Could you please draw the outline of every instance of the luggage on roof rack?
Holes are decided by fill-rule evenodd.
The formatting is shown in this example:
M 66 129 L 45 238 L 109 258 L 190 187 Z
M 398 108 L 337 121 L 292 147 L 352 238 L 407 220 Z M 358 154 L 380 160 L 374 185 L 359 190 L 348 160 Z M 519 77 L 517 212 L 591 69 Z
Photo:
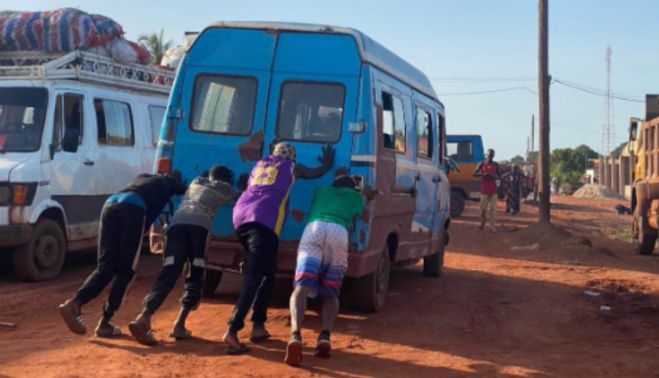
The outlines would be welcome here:
M 78 80 L 83 82 L 100 84 L 143 92 L 152 92 L 168 94 L 173 83 L 175 72 L 170 70 L 145 65 L 120 63 L 108 57 L 93 53 L 78 50 L 64 54 L 47 54 L 42 52 L 28 51 L 0 52 L 0 80 L 14 79 L 69 80 Z

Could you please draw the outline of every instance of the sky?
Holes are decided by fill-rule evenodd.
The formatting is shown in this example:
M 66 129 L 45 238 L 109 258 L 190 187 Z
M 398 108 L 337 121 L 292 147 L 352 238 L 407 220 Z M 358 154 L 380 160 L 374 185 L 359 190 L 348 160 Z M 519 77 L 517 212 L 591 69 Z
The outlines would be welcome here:
M 505 159 L 526 153 L 532 115 L 536 114 L 536 140 L 538 107 L 537 86 L 537 0 L 531 0 L 341 0 L 323 1 L 301 0 L 183 1 L 161 0 L 72 0 L 0 0 L 1 10 L 45 10 L 60 7 L 76 7 L 89 12 L 108 15 L 122 24 L 128 38 L 134 39 L 141 34 L 164 30 L 165 38 L 180 42 L 185 31 L 199 31 L 215 21 L 283 21 L 328 24 L 359 29 L 422 70 L 430 79 L 447 112 L 447 130 L 449 134 L 473 133 L 482 134 L 486 148 L 496 148 L 498 158 Z M 565 148 L 586 144 L 598 152 L 602 146 L 602 127 L 605 122 L 605 91 L 607 83 L 605 52 L 611 46 L 611 86 L 613 94 L 624 99 L 614 99 L 612 108 L 615 138 L 613 148 L 626 140 L 629 117 L 643 117 L 645 93 L 659 93 L 659 40 L 656 27 L 659 4 L 657 0 L 549 0 L 549 71 L 554 79 L 597 93 L 587 93 L 556 82 L 551 85 L 551 148 Z

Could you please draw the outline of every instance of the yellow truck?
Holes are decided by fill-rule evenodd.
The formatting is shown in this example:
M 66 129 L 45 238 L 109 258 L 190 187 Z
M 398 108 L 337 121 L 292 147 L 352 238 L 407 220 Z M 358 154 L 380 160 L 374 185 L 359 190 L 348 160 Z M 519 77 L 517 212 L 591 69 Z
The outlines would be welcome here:
M 629 151 L 632 158 L 632 181 L 631 206 L 633 212 L 632 235 L 635 251 L 642 255 L 651 255 L 654 250 L 658 234 L 659 224 L 659 95 L 646 95 L 646 112 L 644 121 L 634 117 L 630 119 L 629 136 Z

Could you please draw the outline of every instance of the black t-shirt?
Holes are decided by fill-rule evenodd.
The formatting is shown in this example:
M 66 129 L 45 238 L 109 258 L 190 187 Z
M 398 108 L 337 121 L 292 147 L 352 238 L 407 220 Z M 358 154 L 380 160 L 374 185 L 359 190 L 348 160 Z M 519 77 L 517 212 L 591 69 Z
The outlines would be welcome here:
M 144 202 L 146 206 L 145 217 L 146 215 L 145 227 L 150 226 L 155 220 L 161 212 L 165 205 L 168 204 L 173 195 L 182 195 L 185 191 L 185 187 L 179 181 L 168 175 L 159 175 L 141 174 L 131 181 L 126 188 L 123 189 L 119 192 L 131 192 L 137 194 Z

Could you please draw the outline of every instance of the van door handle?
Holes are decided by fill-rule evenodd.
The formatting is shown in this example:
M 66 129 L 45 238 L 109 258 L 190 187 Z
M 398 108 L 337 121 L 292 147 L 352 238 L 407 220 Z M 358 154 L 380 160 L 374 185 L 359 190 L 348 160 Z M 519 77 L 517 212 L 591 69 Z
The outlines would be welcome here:
M 436 176 L 435 177 L 434 176 L 432 180 L 434 183 L 438 183 L 441 182 L 441 176 Z
M 420 174 L 416 174 L 415 179 L 416 181 L 420 181 L 421 180 L 421 176 Z
M 89 159 L 85 159 L 83 163 L 83 164 L 88 166 L 92 166 L 94 165 L 94 161 L 93 161 Z

